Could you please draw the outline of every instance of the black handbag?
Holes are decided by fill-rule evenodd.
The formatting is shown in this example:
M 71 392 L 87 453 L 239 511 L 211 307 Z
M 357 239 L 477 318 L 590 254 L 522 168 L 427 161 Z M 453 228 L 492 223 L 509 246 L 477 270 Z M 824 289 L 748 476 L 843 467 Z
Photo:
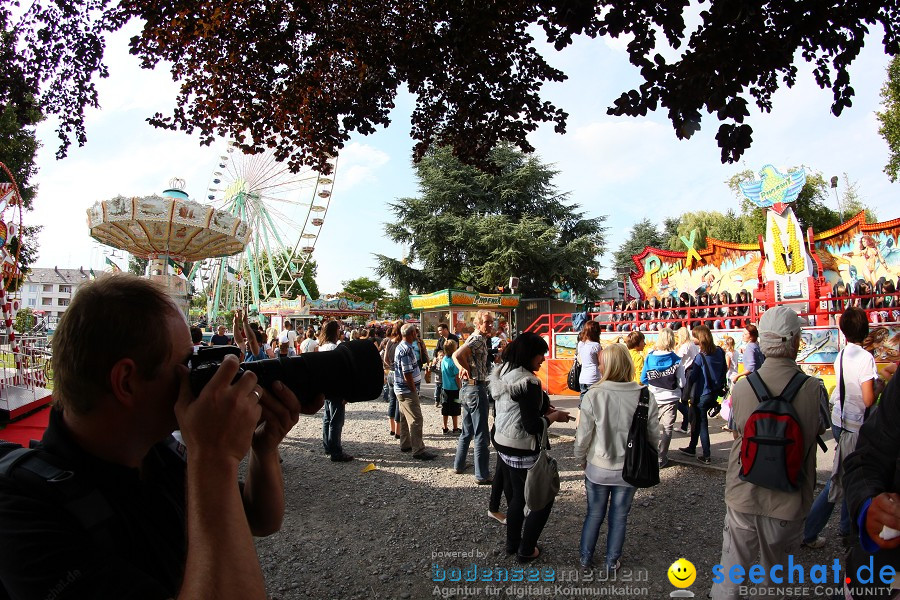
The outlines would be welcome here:
M 660 483 L 659 472 L 658 451 L 648 440 L 649 389 L 643 386 L 640 393 L 639 401 L 634 413 L 626 444 L 625 459 L 622 474 L 624 480 L 631 485 L 641 488 L 652 487 Z
M 576 392 L 580 392 L 580 385 L 579 380 L 582 366 L 577 356 L 568 374 L 567 379 L 567 388 Z

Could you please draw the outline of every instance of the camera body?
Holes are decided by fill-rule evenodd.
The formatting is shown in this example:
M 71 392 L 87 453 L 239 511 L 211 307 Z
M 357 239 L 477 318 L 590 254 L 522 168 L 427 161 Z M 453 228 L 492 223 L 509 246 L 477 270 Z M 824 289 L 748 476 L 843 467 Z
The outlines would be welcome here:
M 292 357 L 283 357 L 242 363 L 235 380 L 239 378 L 247 371 L 255 372 L 260 386 L 268 390 L 275 381 L 280 381 L 294 393 L 302 404 L 311 404 L 320 393 L 329 399 L 342 399 L 350 402 L 369 401 L 381 396 L 384 376 L 381 358 L 374 344 L 364 340 L 356 340 L 340 344 L 332 351 L 306 353 Z M 230 354 L 240 356 L 240 350 L 233 346 L 200 347 L 191 361 L 190 385 L 195 396 L 199 395 L 203 388 L 211 379 L 226 356 Z

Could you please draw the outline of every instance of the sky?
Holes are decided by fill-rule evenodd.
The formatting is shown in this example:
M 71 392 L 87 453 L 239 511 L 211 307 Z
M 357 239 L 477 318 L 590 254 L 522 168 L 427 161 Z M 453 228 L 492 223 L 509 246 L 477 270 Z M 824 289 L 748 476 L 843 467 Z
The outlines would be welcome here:
M 775 93 L 772 113 L 762 114 L 753 107 L 747 121 L 753 128 L 753 144 L 739 163 L 722 165 L 715 139 L 718 121 L 706 116 L 701 131 L 688 140 L 680 142 L 662 110 L 643 118 L 607 117 L 606 110 L 620 93 L 640 84 L 637 69 L 628 63 L 624 40 L 580 39 L 563 53 L 540 47 L 550 63 L 570 76 L 565 82 L 545 85 L 543 96 L 569 113 L 567 133 L 561 136 L 545 125 L 529 136 L 539 158 L 559 171 L 554 185 L 590 216 L 607 216 L 607 251 L 598 261 L 602 276 L 611 276 L 612 253 L 626 239 L 633 224 L 646 217 L 661 225 L 664 218 L 690 211 L 739 209 L 739 202 L 724 182 L 737 172 L 770 164 L 783 168 L 801 165 L 826 177 L 840 176 L 839 194 L 846 190 L 845 172 L 863 200 L 883 221 L 898 217 L 895 189 L 882 170 L 888 159 L 888 147 L 878 133 L 877 115 L 887 64 L 879 31 L 869 35 L 865 48 L 850 69 L 855 98 L 839 119 L 831 114 L 831 91 L 818 89 L 807 64 L 799 61 L 798 84 Z M 54 158 L 58 144 L 52 119 L 39 126 L 38 194 L 25 224 L 43 224 L 36 267 L 103 268 L 108 248 L 90 239 L 85 211 L 96 202 L 120 195 L 141 196 L 162 192 L 174 176 L 186 180 L 185 190 L 196 200 L 203 201 L 226 141 L 204 148 L 192 135 L 154 129 L 144 120 L 156 112 L 170 113 L 178 90 L 166 69 L 141 70 L 136 58 L 127 53 L 128 30 L 109 37 L 106 56 L 111 77 L 98 81 L 100 109 L 87 111 L 87 145 L 70 149 L 67 159 Z M 374 278 L 375 252 L 400 258 L 403 249 L 382 235 L 383 224 L 392 218 L 388 203 L 418 193 L 411 161 L 410 114 L 414 103 L 408 95 L 399 96 L 390 126 L 369 136 L 355 135 L 339 156 L 331 204 L 313 255 L 318 264 L 317 283 L 322 294 L 341 291 L 341 282 L 363 276 Z

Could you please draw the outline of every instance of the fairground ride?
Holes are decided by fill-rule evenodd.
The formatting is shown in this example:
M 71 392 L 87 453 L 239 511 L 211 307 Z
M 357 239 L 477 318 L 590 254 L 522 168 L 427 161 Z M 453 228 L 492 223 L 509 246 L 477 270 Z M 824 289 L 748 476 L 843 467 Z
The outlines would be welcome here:
M 243 221 L 251 230 L 251 237 L 244 251 L 236 256 L 208 260 L 194 265 L 189 280 L 199 275 L 207 300 L 207 312 L 210 324 L 216 322 L 219 315 L 241 307 L 257 308 L 264 302 L 309 295 L 301 277 L 316 247 L 331 201 L 337 158 L 331 158 L 332 173 L 326 177 L 311 168 L 294 173 L 271 152 L 247 156 L 230 143 L 219 158 L 211 176 L 207 198 L 218 209 L 226 211 Z

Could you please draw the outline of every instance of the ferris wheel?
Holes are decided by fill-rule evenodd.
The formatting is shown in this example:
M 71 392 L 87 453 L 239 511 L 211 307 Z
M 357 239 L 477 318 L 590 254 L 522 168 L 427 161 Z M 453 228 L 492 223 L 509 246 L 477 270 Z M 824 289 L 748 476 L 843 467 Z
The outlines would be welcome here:
M 211 323 L 222 313 L 238 308 L 308 294 L 301 279 L 303 271 L 313 254 L 330 205 L 337 159 L 331 157 L 332 174 L 325 176 L 310 168 L 294 173 L 270 151 L 254 155 L 244 154 L 231 143 L 219 157 L 210 179 L 207 198 L 217 209 L 224 210 L 241 219 L 253 232 L 244 252 L 231 257 L 213 259 L 195 266 L 190 279 L 199 274 L 207 300 L 207 313 Z

